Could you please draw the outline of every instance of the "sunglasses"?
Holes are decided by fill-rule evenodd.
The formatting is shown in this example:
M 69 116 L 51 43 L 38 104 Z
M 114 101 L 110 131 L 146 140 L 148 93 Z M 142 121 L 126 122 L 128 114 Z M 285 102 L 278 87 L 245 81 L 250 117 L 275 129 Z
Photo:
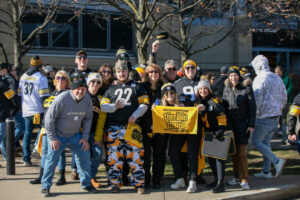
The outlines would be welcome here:
M 96 84 L 94 83 L 101 84 L 101 81 L 96 80 L 92 80 L 91 83 Z
M 104 73 L 108 74 L 111 74 L 113 72 L 104 70 L 100 73 L 106 74 Z
M 195 68 L 195 66 L 188 66 L 184 68 L 187 70 L 194 70 Z
M 166 91 L 164 95 L 168 96 L 171 95 L 175 95 L 175 92 L 173 91 L 167 91 L 167 93 Z
M 176 68 L 166 68 L 166 71 L 176 71 L 178 69 Z
M 67 79 L 63 76 L 58 76 L 57 75 L 56 80 L 65 80 Z
M 152 70 L 147 73 L 153 74 L 151 73 L 160 73 L 156 70 Z
M 85 59 L 83 60 L 87 59 L 87 56 L 77 56 L 77 59 L 82 60 L 80 59 Z
M 127 61 L 130 60 L 126 57 L 122 57 L 118 59 L 120 60 L 124 61 L 123 60 Z

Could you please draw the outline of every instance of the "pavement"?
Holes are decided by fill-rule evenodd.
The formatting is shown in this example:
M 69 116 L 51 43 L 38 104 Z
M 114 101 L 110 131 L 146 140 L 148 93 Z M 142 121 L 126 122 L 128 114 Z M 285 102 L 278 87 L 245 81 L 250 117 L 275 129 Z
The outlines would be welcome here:
M 46 198 L 65 200 L 83 200 L 81 199 L 90 200 L 94 199 L 101 200 L 103 199 L 108 200 L 144 200 L 178 200 L 194 200 L 199 199 L 203 200 L 220 199 L 233 200 L 237 199 L 254 200 L 271 200 L 288 199 L 290 200 L 300 198 L 300 175 L 281 175 L 279 178 L 270 180 L 258 179 L 250 175 L 249 184 L 251 188 L 250 190 L 242 191 L 239 186 L 225 186 L 226 191 L 224 193 L 214 194 L 205 187 L 205 185 L 198 185 L 198 191 L 195 193 L 186 193 L 185 189 L 177 191 L 170 190 L 170 185 L 174 180 L 172 177 L 168 176 L 163 179 L 163 187 L 159 190 L 150 189 L 146 190 L 146 194 L 142 195 L 137 194 L 133 187 L 128 186 L 122 187 L 120 193 L 111 193 L 107 186 L 106 179 L 102 172 L 97 178 L 103 186 L 98 189 L 98 193 L 94 194 L 83 192 L 81 190 L 79 181 L 70 180 L 70 154 L 67 158 L 67 162 L 66 177 L 68 184 L 61 186 L 57 186 L 53 185 L 50 190 L 51 196 Z M 0 171 L 0 200 L 10 200 L 23 199 L 28 200 L 43 199 L 43 198 L 40 192 L 40 185 L 32 185 L 28 182 L 38 176 L 40 159 L 37 156 L 32 158 L 33 166 L 29 167 L 22 167 L 22 156 L 16 156 L 16 175 L 6 175 L 6 164 L 1 157 L 0 162 L 1 166 Z M 272 140 L 272 145 L 275 148 L 288 148 L 295 149 L 295 146 L 287 146 L 285 145 L 281 147 L 280 140 L 276 138 Z M 212 176 L 203 176 L 208 182 L 212 181 Z M 58 175 L 56 172 L 53 182 L 55 182 Z M 233 177 L 225 177 L 226 181 Z M 300 156 L 299 158 L 299 166 L 300 164 Z

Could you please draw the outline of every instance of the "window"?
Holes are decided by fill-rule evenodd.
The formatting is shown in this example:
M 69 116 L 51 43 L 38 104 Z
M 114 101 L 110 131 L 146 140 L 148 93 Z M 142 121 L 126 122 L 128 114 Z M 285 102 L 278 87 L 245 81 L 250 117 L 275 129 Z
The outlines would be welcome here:
M 42 35 L 35 44 L 33 48 L 45 47 L 49 50 L 54 49 L 62 49 L 77 50 L 83 48 L 98 50 L 114 51 L 120 47 L 118 46 L 124 46 L 128 51 L 133 50 L 134 46 L 133 34 L 134 34 L 132 25 L 129 20 L 120 14 L 103 12 L 90 12 L 86 11 L 81 15 L 73 19 L 70 23 L 66 22 L 74 15 L 70 13 L 59 13 L 54 20 L 49 23 L 45 29 L 50 29 L 50 31 Z M 31 13 L 27 15 L 22 28 L 23 40 L 33 31 L 32 30 L 43 22 L 44 17 L 37 14 Z

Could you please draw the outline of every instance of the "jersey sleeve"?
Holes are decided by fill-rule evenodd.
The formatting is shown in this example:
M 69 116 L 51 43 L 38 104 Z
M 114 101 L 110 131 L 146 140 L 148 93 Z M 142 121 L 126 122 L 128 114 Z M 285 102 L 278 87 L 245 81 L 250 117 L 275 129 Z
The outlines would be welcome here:
M 144 104 L 149 105 L 149 98 L 145 89 L 143 85 L 141 84 L 139 84 L 138 91 L 137 90 L 138 103 L 140 104 Z
M 38 90 L 39 88 L 39 95 L 42 99 L 42 97 L 46 97 L 50 95 L 50 92 L 49 91 L 47 78 L 44 76 L 42 76 L 40 80 L 39 86 Z

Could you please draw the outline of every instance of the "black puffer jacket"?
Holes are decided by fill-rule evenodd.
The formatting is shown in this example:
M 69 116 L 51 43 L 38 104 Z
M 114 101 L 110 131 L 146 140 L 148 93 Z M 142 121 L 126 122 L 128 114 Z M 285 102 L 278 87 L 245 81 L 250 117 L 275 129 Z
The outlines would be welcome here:
M 300 127 L 297 131 L 296 128 L 297 122 L 297 118 L 300 119 L 300 93 L 294 98 L 292 106 L 291 105 L 289 113 L 288 128 L 288 134 L 291 135 L 298 133 L 298 138 L 300 135 Z
M 232 127 L 233 131 L 235 135 L 236 143 L 239 144 L 247 144 L 248 142 L 249 134 L 245 134 L 248 127 L 254 128 L 256 115 L 256 105 L 253 90 L 251 86 L 252 81 L 249 79 L 240 79 L 239 83 L 236 88 L 233 87 L 228 79 L 226 79 L 225 84 L 225 88 L 223 94 L 223 103 L 225 107 L 226 114 Z
M 223 75 L 222 75 L 216 79 L 212 86 L 212 88 L 214 95 L 215 95 L 219 98 L 222 99 L 223 93 L 225 87 L 225 83 L 224 83 L 227 78 L 227 76 Z
M 0 122 L 4 122 L 6 118 L 7 118 L 13 115 L 16 112 L 12 112 L 12 110 L 15 110 L 15 106 L 14 108 L 13 103 L 14 98 L 12 97 L 16 94 L 9 88 L 9 83 L 4 79 L 0 76 Z

